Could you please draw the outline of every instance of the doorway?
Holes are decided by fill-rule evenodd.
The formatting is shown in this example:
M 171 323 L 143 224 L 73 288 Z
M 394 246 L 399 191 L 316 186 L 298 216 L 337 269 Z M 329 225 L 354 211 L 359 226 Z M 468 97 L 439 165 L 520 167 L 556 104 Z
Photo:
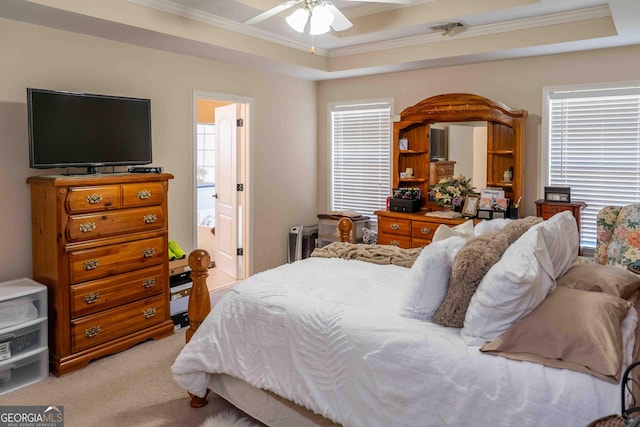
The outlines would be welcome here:
M 247 98 L 224 94 L 198 91 L 194 91 L 193 100 L 193 115 L 195 218 L 194 228 L 196 247 L 205 250 L 210 254 L 212 261 L 207 282 L 210 290 L 219 290 L 250 275 L 249 267 L 250 251 L 249 184 L 249 139 L 250 115 L 252 100 Z

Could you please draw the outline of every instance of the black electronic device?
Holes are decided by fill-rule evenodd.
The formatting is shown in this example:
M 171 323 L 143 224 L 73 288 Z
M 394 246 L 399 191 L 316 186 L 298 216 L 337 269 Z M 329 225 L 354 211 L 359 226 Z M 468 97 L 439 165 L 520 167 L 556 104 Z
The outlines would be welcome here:
M 151 117 L 149 99 L 135 98 L 27 88 L 27 95 L 30 168 L 53 168 L 86 167 L 88 173 L 96 173 L 99 166 L 135 165 L 144 165 L 152 163 Z
M 129 173 L 162 173 L 163 171 L 163 167 L 129 167 L 128 170 Z

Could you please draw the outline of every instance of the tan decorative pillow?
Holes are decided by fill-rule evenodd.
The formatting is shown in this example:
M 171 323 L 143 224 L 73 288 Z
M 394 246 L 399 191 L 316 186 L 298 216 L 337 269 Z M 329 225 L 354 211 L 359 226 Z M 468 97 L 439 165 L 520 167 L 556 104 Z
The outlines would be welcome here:
M 529 361 L 552 367 L 572 370 L 588 374 L 612 383 L 619 382 L 621 374 L 622 350 L 621 323 L 630 307 L 630 302 L 608 294 L 560 287 L 550 294 L 534 311 L 512 326 L 498 338 L 482 347 L 481 351 L 515 360 Z
M 557 286 L 565 287 L 590 291 L 595 291 L 607 293 L 625 299 L 630 298 L 640 287 L 640 275 L 630 272 L 625 268 L 596 264 L 575 264 L 564 275 L 557 279 Z
M 540 217 L 529 216 L 524 218 L 509 222 L 502 230 L 502 231 L 506 236 L 510 244 L 512 244 L 530 228 L 534 225 L 539 223 L 544 220 Z
M 459 250 L 453 262 L 447 292 L 445 297 L 432 318 L 432 322 L 444 326 L 462 328 L 468 305 L 478 285 L 486 273 L 500 258 L 509 245 L 506 235 L 499 231 L 486 233 L 470 240 Z

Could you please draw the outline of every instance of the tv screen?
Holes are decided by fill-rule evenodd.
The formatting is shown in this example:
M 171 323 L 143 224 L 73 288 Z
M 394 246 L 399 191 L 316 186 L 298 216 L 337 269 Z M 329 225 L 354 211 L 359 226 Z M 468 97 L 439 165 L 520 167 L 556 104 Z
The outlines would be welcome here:
M 148 164 L 152 162 L 152 153 L 150 107 L 150 99 L 131 98 L 27 88 L 30 164 L 30 168 L 50 168 L 87 167 L 90 173 L 94 173 L 97 166 L 136 165 Z

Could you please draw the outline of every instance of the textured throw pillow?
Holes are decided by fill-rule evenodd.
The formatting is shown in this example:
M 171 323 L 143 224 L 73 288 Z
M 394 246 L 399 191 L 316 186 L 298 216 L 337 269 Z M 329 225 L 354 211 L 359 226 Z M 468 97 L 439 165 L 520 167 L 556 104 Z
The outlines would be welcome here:
M 640 275 L 630 272 L 625 268 L 595 264 L 575 264 L 562 276 L 557 279 L 557 285 L 559 286 L 590 291 L 595 291 L 607 293 L 625 299 L 630 298 L 636 291 L 640 289 Z
M 459 251 L 453 261 L 447 292 L 445 297 L 433 316 L 432 321 L 437 324 L 449 327 L 462 328 L 465 315 L 469 302 L 479 283 L 486 273 L 499 259 L 509 245 L 506 235 L 499 231 L 494 231 L 482 235 L 468 241 Z
M 458 236 L 468 240 L 474 237 L 474 229 L 473 222 L 474 221 L 470 220 L 463 223 L 453 227 L 450 227 L 442 223 L 436 230 L 432 238 L 432 242 L 440 241 L 453 236 Z
M 404 295 L 400 313 L 404 317 L 413 318 L 425 321 L 430 321 L 434 313 L 442 301 L 447 291 L 452 262 L 456 254 L 466 241 L 463 237 L 454 236 L 448 239 L 432 243 L 423 249 L 411 268 L 409 276 L 409 285 Z
M 555 287 L 552 266 L 539 228 L 532 227 L 507 249 L 501 258 L 487 273 L 481 281 L 469 304 L 461 333 L 463 339 L 469 345 L 480 345 L 497 337 L 537 307 Z
M 485 233 L 468 241 L 455 257 L 452 267 L 447 293 L 442 303 L 434 315 L 432 322 L 443 326 L 462 328 L 468 305 L 480 282 L 487 272 L 500 258 L 509 245 L 516 240 L 530 227 L 542 219 L 534 217 L 529 217 L 511 221 L 501 230 Z
M 575 262 L 578 256 L 579 242 L 579 237 L 576 220 L 570 211 L 564 211 L 556 214 L 547 220 L 538 225 L 542 230 L 545 243 L 555 271 L 554 278 L 562 276 Z
M 485 344 L 480 350 L 487 353 L 498 355 L 511 359 L 529 361 L 553 367 L 568 369 L 589 374 L 606 381 L 616 383 L 620 380 L 622 360 L 622 350 L 621 323 L 631 306 L 630 302 L 608 294 L 558 287 L 534 311 L 510 328 L 493 342 Z
M 542 218 L 538 217 L 529 216 L 521 219 L 511 221 L 510 223 L 506 224 L 502 231 L 506 236 L 510 245 L 517 240 L 534 225 L 544 222 Z

